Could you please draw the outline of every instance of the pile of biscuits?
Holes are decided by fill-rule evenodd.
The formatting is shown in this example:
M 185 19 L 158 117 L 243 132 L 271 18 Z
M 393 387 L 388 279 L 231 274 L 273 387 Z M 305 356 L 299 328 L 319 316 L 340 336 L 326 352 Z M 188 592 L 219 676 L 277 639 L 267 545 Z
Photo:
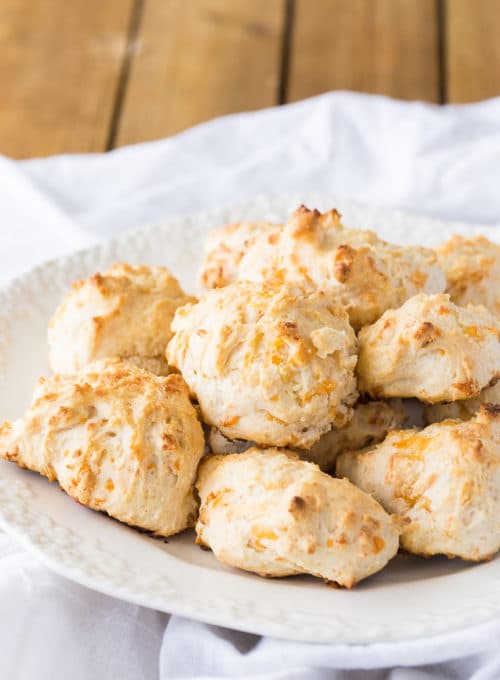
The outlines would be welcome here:
M 186 295 L 166 268 L 120 264 L 73 285 L 49 324 L 49 360 L 55 375 L 40 380 L 25 417 L 0 427 L 0 456 L 48 477 L 82 504 L 162 537 L 196 526 L 197 544 L 211 549 L 220 562 L 270 577 L 307 573 L 348 588 L 384 567 L 400 548 L 423 557 L 439 554 L 475 561 L 489 559 L 500 549 L 500 247 L 481 236 L 469 239 L 456 236 L 438 248 L 402 247 L 385 242 L 373 232 L 345 228 L 337 211 L 320 212 L 300 206 L 286 224 L 238 223 L 211 232 L 200 280 L 205 291 L 198 299 Z M 422 403 L 422 427 L 407 426 L 407 400 Z

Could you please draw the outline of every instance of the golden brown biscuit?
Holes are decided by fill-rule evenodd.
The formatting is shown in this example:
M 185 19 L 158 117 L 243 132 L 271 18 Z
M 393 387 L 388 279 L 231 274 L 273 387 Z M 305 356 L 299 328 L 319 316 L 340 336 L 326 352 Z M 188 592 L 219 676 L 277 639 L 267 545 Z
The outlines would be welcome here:
M 482 305 L 489 309 L 495 316 L 500 317 L 500 245 L 492 242 L 483 236 L 467 238 L 456 235 L 436 249 L 439 261 L 446 274 L 448 282 L 447 291 L 455 303 L 459 305 L 465 305 L 469 303 L 476 305 Z
M 495 382 L 500 376 L 500 322 L 483 307 L 459 307 L 451 302 L 448 295 L 418 295 L 406 302 L 401 308 L 387 311 L 374 325 L 363 328 L 359 334 L 358 388 L 373 397 L 415 397 L 425 402 L 432 403 L 470 398 L 476 396 L 485 387 Z
M 240 263 L 247 250 L 252 247 L 257 237 L 265 233 L 267 237 L 272 239 L 272 234 L 280 230 L 282 225 L 259 222 L 260 223 L 240 222 L 210 231 L 208 237 L 205 260 L 200 275 L 202 286 L 207 289 L 222 287 L 238 280 L 238 271 Z
M 118 357 L 160 375 L 167 374 L 169 370 L 164 356 L 165 348 L 172 335 L 170 325 L 177 308 L 193 299 L 185 295 L 176 279 L 164 267 L 137 266 L 125 264 L 114 264 L 103 274 L 95 274 L 86 280 L 75 282 L 51 320 L 48 333 L 50 366 L 56 373 L 75 373 L 92 361 L 107 357 Z
M 350 588 L 362 579 L 382 569 L 398 550 L 399 522 L 388 515 L 376 501 L 345 480 L 335 479 L 321 472 L 316 465 L 300 460 L 290 452 L 273 449 L 250 449 L 245 453 L 205 458 L 201 465 L 197 483 L 201 504 L 197 527 L 197 542 L 211 548 L 218 559 L 226 564 L 267 576 L 273 577 L 307 573 Z
M 57 375 L 40 381 L 26 415 L 13 423 L 4 423 L 0 429 L 0 456 L 57 481 L 71 497 L 92 509 L 103 511 L 123 522 L 166 536 L 176 533 L 193 524 L 197 505 L 193 495 L 193 486 L 198 464 L 203 452 L 204 442 L 202 429 L 190 400 L 188 387 L 178 374 L 162 378 L 117 360 L 107 359 L 90 364 L 77 375 Z
M 447 419 L 467 419 L 474 415 L 479 409 L 482 404 L 500 404 L 500 380 L 495 385 L 482 390 L 477 397 L 459 401 L 427 405 L 424 410 L 424 419 L 427 424 L 438 422 Z
M 500 549 L 500 407 L 483 405 L 477 415 L 468 421 L 448 420 L 429 426 L 421 431 L 407 430 L 391 432 L 382 443 L 361 451 L 341 454 L 337 460 L 337 475 L 346 477 L 363 490 L 373 495 L 388 511 L 401 514 L 406 521 L 401 538 L 401 546 L 409 552 L 424 555 L 442 554 L 474 561 L 488 559 Z
M 227 283 L 236 279 L 298 285 L 313 290 L 324 290 L 338 298 L 348 312 L 352 325 L 356 328 L 373 322 L 388 308 L 397 307 L 410 297 L 420 292 L 435 293 L 443 292 L 445 288 L 445 277 L 432 250 L 416 247 L 399 247 L 380 240 L 374 232 L 343 228 L 336 210 L 320 213 L 302 206 L 291 215 L 288 225 L 253 231 L 251 238 L 246 238 L 246 249 L 237 248 L 229 268 L 230 274 L 223 279 Z M 231 240 L 223 246 L 231 248 Z M 205 267 L 210 269 L 210 260 Z
M 197 304 L 190 304 L 178 310 L 172 325 L 175 334 L 168 346 L 167 357 L 169 364 L 179 369 L 199 402 L 204 423 L 216 426 L 227 438 L 254 441 L 263 445 L 309 447 L 334 424 L 341 426 L 348 420 L 356 395 L 354 370 L 357 358 L 357 342 L 345 312 L 322 293 L 303 294 L 284 287 L 272 288 L 258 284 L 241 282 L 208 292 Z

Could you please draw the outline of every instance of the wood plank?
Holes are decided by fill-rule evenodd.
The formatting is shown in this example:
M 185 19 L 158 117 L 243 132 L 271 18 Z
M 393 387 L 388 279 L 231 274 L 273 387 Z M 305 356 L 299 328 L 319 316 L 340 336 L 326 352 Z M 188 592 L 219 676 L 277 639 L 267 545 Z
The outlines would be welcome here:
M 382 94 L 404 99 L 421 99 L 435 102 L 439 100 L 439 50 L 436 0 L 296 0 L 290 59 L 287 100 L 293 101 L 331 90 L 345 89 Z
M 1 0 L 0 5 L 0 67 L 2 91 L 0 111 L 0 152 L 16 157 L 39 156 L 63 152 L 85 152 L 103 150 L 106 146 L 110 123 L 125 50 L 133 0 L 44 0 L 38 3 L 31 0 Z
M 212 117 L 244 110 L 251 110 L 276 104 L 279 93 L 281 58 L 286 0 L 145 0 L 142 19 L 118 132 L 117 141 L 118 145 L 154 139 L 169 135 Z
M 447 89 L 447 100 L 454 103 L 462 103 L 476 101 L 500 95 L 500 0 L 448 0 L 445 5 L 445 34 Z

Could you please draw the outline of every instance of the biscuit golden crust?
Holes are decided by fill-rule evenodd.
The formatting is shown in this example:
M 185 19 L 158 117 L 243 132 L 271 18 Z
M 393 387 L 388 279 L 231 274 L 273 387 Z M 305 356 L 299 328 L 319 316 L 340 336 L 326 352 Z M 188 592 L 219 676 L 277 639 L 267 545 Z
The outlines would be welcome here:
M 410 552 L 423 555 L 443 554 L 473 561 L 488 559 L 500 549 L 500 406 L 483 406 L 477 415 L 468 421 L 448 420 L 429 426 L 421 431 L 407 430 L 391 432 L 382 443 L 362 451 L 343 453 L 337 460 L 337 475 L 346 477 L 362 489 L 371 494 L 389 511 L 401 514 L 406 520 L 401 538 L 401 546 Z
M 447 419 L 467 419 L 476 414 L 482 404 L 500 404 L 500 380 L 495 385 L 486 388 L 481 391 L 477 397 L 460 401 L 427 405 L 424 410 L 424 419 L 427 424 L 438 422 Z
M 376 501 L 345 480 L 334 479 L 320 471 L 316 465 L 302 461 L 290 452 L 273 449 L 250 449 L 246 453 L 207 457 L 201 464 L 197 484 L 201 505 L 197 527 L 197 542 L 211 548 L 218 559 L 226 564 L 267 576 L 275 577 L 306 573 L 349 587 L 383 568 L 398 550 L 399 523 L 387 514 Z
M 262 235 L 266 234 L 268 238 L 281 229 L 280 225 L 262 222 L 256 223 L 242 222 L 225 226 L 211 231 L 208 236 L 205 260 L 200 275 L 201 285 L 208 290 L 214 288 L 222 287 L 234 282 L 238 279 L 238 270 L 242 259 L 248 249 L 252 247 L 256 239 Z
M 123 522 L 166 536 L 176 533 L 193 524 L 197 505 L 192 491 L 198 464 L 203 452 L 204 442 L 202 429 L 190 400 L 188 387 L 179 374 L 161 378 L 119 361 L 107 359 L 92 363 L 77 375 L 57 375 L 40 381 L 26 415 L 13 423 L 4 423 L 0 429 L 0 456 L 57 481 L 71 497 L 92 509 L 103 511 Z
M 292 284 L 315 290 L 324 290 L 338 298 L 348 312 L 351 323 L 356 328 L 374 322 L 386 309 L 399 306 L 410 297 L 420 292 L 433 293 L 444 292 L 445 277 L 433 250 L 417 247 L 399 247 L 380 240 L 374 232 L 343 228 L 337 210 L 322 213 L 302 206 L 292 214 L 287 226 L 253 232 L 252 238 L 246 238 L 246 248 L 238 250 L 233 262 L 238 262 L 231 269 L 231 279 Z M 230 240 L 224 247 L 232 248 Z
M 399 429 L 407 421 L 407 415 L 401 400 L 395 399 L 388 401 L 369 401 L 365 403 L 360 403 L 355 406 L 351 420 L 343 428 L 334 428 L 322 436 L 318 442 L 309 451 L 301 453 L 302 457 L 315 463 L 325 472 L 334 474 L 336 458 L 344 451 L 349 450 L 359 449 L 382 441 L 390 430 Z
M 114 264 L 103 274 L 95 274 L 89 278 L 75 283 L 56 312 L 50 323 L 48 333 L 50 366 L 56 373 L 75 373 L 92 361 L 108 357 L 118 357 L 160 375 L 166 375 L 169 371 L 164 354 L 165 348 L 172 335 L 170 325 L 177 308 L 193 299 L 185 295 L 176 279 L 163 267 L 136 266 L 125 264 Z
M 216 426 L 228 439 L 245 439 L 263 445 L 309 447 L 333 424 L 343 425 L 351 415 L 351 406 L 357 397 L 354 372 L 357 356 L 357 342 L 345 312 L 321 293 L 304 294 L 283 287 L 274 288 L 256 284 L 240 282 L 208 293 L 198 302 L 179 309 L 172 325 L 175 334 L 167 348 L 167 359 L 170 365 L 179 369 L 199 403 L 204 422 Z
M 374 325 L 363 328 L 359 334 L 358 389 L 374 397 L 414 397 L 429 403 L 452 401 L 474 397 L 485 387 L 495 382 L 500 376 L 500 322 L 483 307 L 459 307 L 451 302 L 448 295 L 418 295 L 406 302 L 401 308 L 387 311 Z
M 473 304 L 486 306 L 495 317 L 500 317 L 500 245 L 492 242 L 483 236 L 468 238 L 455 235 L 448 241 L 435 249 L 440 263 L 446 274 L 448 284 L 447 291 L 454 302 L 459 305 Z

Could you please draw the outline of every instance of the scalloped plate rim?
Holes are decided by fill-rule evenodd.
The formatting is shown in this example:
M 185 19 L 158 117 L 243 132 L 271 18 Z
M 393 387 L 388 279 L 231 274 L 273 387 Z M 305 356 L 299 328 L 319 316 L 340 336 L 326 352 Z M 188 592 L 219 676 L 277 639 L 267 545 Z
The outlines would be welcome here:
M 161 222 L 130 230 L 121 235 L 73 253 L 43 263 L 14 279 L 0 290 L 0 297 L 9 310 L 12 299 L 21 294 L 24 286 L 44 278 L 52 270 L 63 270 L 72 263 L 80 263 L 94 255 L 106 259 L 106 254 L 121 249 L 132 248 L 134 244 L 184 225 L 195 224 L 198 231 L 202 231 L 200 224 L 211 226 L 225 221 L 231 216 L 245 217 L 248 212 L 270 209 L 277 211 L 283 211 L 300 202 L 306 202 L 325 205 L 344 204 L 348 209 L 371 217 L 369 226 L 379 219 L 416 228 L 423 225 L 430 231 L 442 232 L 451 229 L 464 233 L 477 233 L 487 230 L 497 240 L 499 233 L 498 227 L 484 227 L 411 214 L 383 207 L 370 207 L 344 197 L 336 199 L 322 194 L 296 194 L 290 195 L 274 195 L 262 194 L 254 198 L 221 208 L 198 212 L 191 215 L 169 218 Z M 300 624 L 293 626 L 282 621 L 270 622 L 250 614 L 244 619 L 229 615 L 215 606 L 207 612 L 195 602 L 186 601 L 163 601 L 151 593 L 138 594 L 104 577 L 94 577 L 77 565 L 69 566 L 53 558 L 48 550 L 38 543 L 29 532 L 16 524 L 0 507 L 0 526 L 41 559 L 43 563 L 61 575 L 85 586 L 106 594 L 144 606 L 148 606 L 213 624 L 232 627 L 252 633 L 303 641 L 316 642 Z M 359 636 L 351 641 L 345 639 L 339 640 L 327 635 L 320 641 L 355 646 L 379 642 L 410 640 L 425 640 L 427 635 L 449 632 L 450 628 L 442 623 L 430 632 L 423 627 L 416 633 L 395 637 Z M 498 600 L 493 608 L 481 614 L 470 611 L 465 615 L 461 624 L 453 626 L 453 630 L 461 630 L 479 625 L 500 616 L 500 587 L 498 587 Z M 497 566 L 496 585 L 500 584 L 500 561 Z M 4 481 L 0 468 L 0 482 Z M 50 542 L 50 534 L 43 537 Z

